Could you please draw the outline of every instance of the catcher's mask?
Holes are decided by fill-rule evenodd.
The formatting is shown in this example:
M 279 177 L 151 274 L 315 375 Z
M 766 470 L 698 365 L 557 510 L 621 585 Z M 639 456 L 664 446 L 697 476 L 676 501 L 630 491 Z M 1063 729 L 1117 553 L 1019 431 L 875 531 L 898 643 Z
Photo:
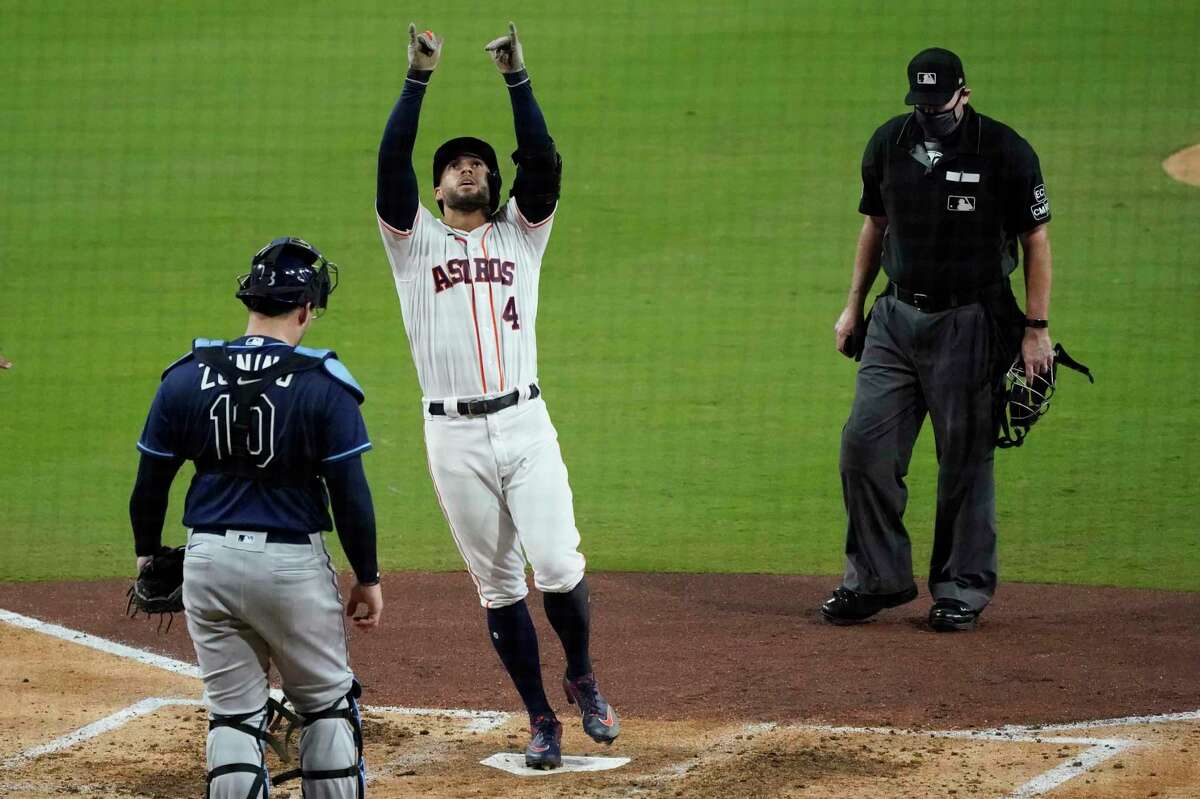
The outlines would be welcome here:
M 441 145 L 435 153 L 433 161 L 433 184 L 435 188 L 439 185 L 445 168 L 457 157 L 464 155 L 473 155 L 481 159 L 488 167 L 489 215 L 494 215 L 499 205 L 502 180 L 495 151 L 486 141 L 472 137 L 459 137 L 448 141 Z M 443 201 L 437 200 L 439 209 L 444 212 Z
M 250 272 L 237 278 L 238 286 L 236 297 L 244 302 L 250 310 L 256 310 L 257 301 L 262 300 L 294 306 L 311 305 L 317 317 L 327 306 L 328 299 L 338 285 L 338 268 L 309 243 L 297 237 L 281 237 L 275 239 L 259 251 L 252 259 Z
M 1001 448 L 1019 447 L 1035 422 L 1049 411 L 1051 399 L 1055 393 L 1057 368 L 1060 363 L 1087 376 L 1090 382 L 1094 384 L 1094 378 L 1089 369 L 1069 356 L 1060 343 L 1054 346 L 1054 358 L 1048 374 L 1027 374 L 1021 356 L 1017 356 L 1005 377 L 1005 391 L 1000 433 L 996 445 Z

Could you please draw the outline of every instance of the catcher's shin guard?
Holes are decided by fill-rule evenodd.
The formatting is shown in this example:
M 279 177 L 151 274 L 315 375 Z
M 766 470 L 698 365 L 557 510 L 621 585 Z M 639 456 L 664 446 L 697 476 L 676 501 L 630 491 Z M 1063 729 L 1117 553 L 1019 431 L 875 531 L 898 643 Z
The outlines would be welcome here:
M 269 777 L 265 757 L 264 744 L 267 738 L 268 709 L 265 705 L 261 710 L 236 715 L 211 715 L 207 743 L 207 762 L 206 799 L 266 799 Z
M 301 777 L 303 796 L 307 799 L 363 799 L 365 792 L 365 769 L 361 721 L 357 700 L 361 695 L 361 686 L 355 680 L 350 691 L 327 709 L 302 715 L 303 727 L 299 743 L 301 769 L 278 776 L 276 784 L 296 775 Z

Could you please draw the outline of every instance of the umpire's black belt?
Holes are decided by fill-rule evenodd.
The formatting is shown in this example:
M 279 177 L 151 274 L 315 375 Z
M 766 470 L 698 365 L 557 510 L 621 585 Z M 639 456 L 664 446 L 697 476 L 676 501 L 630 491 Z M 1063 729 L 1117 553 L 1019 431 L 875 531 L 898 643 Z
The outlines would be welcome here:
M 296 531 L 269 531 L 237 530 L 234 532 L 244 532 L 259 535 L 265 535 L 267 543 L 276 544 L 311 545 L 310 534 Z M 225 538 L 227 531 L 219 529 L 192 529 L 192 535 L 209 535 Z
M 930 313 L 943 311 L 979 302 L 997 295 L 1007 288 L 1008 281 L 1006 280 L 981 288 L 942 293 L 924 293 L 906 289 L 890 281 L 884 295 L 892 296 L 921 311 Z
M 520 401 L 520 390 L 518 389 L 506 394 L 492 398 L 457 402 L 456 406 L 459 416 L 479 416 L 491 414 L 515 405 Z M 435 416 L 447 416 L 444 402 L 431 402 L 428 406 L 428 412 Z M 535 384 L 530 384 L 529 389 L 529 399 L 534 399 L 540 395 L 540 388 Z

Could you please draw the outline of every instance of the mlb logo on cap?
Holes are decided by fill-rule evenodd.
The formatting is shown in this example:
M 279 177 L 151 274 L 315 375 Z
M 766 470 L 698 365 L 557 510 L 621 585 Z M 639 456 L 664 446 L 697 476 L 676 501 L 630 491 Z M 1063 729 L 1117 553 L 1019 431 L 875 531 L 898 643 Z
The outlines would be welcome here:
M 929 48 L 917 54 L 909 63 L 907 69 L 909 88 L 905 101 L 907 105 L 941 106 L 947 103 L 959 89 L 965 86 L 965 77 L 961 61 L 953 52 L 942 48 Z

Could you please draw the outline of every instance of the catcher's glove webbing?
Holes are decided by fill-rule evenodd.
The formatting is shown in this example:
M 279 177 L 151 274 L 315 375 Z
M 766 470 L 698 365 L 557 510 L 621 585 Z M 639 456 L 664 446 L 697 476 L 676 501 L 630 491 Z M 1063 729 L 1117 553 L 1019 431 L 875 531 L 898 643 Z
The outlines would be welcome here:
M 126 613 L 135 617 L 139 611 L 148 615 L 160 615 L 159 624 L 161 629 L 163 614 L 170 614 L 167 623 L 168 632 L 174 614 L 184 610 L 182 598 L 184 546 L 172 548 L 163 546 L 140 571 L 136 580 L 127 592 L 128 598 Z

